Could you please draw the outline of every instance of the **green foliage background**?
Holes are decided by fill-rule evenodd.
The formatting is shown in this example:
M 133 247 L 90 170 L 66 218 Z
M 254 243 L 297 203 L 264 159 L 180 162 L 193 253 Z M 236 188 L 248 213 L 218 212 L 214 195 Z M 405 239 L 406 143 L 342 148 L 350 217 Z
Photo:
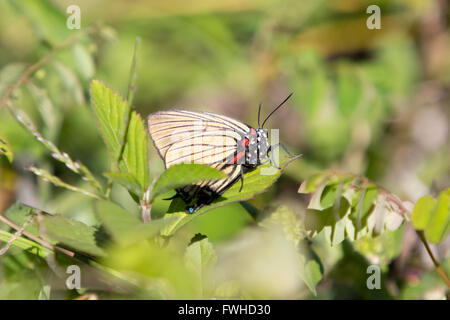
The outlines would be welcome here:
M 448 275 L 450 270 L 449 245 L 450 167 L 449 121 L 450 55 L 449 8 L 439 1 L 294 1 L 265 0 L 239 1 L 78 1 L 81 12 L 81 30 L 69 30 L 66 26 L 66 1 L 9 0 L 0 3 L 0 214 L 28 232 L 15 239 L 0 257 L 0 299 L 71 299 L 79 297 L 175 299 L 179 298 L 372 299 L 443 299 L 448 291 L 415 231 L 434 246 L 434 254 Z M 179 184 L 217 177 L 219 173 L 200 166 L 182 166 L 164 172 L 163 164 L 147 136 L 144 118 L 151 112 L 173 107 L 222 113 L 256 126 L 258 104 L 262 100 L 265 115 L 292 90 L 295 96 L 270 119 L 268 127 L 280 129 L 280 139 L 293 154 L 303 154 L 296 161 L 283 160 L 283 170 L 272 176 L 260 176 L 258 170 L 246 175 L 244 191 L 239 193 L 239 184 L 232 187 L 222 198 L 194 215 L 185 215 L 180 201 L 165 201 Z M 82 267 L 82 289 L 67 290 L 65 267 L 74 263 Z M 368 30 L 366 8 L 374 3 L 381 7 L 381 30 Z M 373 263 L 381 267 L 381 290 L 367 289 L 367 267 Z M 1 248 L 6 248 L 16 231 L 1 220 L 0 231 Z M 24 74 L 29 66 L 43 59 L 42 63 L 12 92 L 8 91 Z M 143 203 L 151 210 L 152 222 L 142 223 Z

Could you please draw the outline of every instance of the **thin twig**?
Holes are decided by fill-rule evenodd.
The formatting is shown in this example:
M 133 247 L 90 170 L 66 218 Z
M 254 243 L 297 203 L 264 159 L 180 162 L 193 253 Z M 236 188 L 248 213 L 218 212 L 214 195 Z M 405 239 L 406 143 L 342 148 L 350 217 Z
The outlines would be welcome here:
M 45 247 L 51 250 L 56 251 L 56 250 L 61 252 L 71 257 L 75 257 L 75 253 L 66 249 L 61 248 L 53 245 L 49 243 L 43 239 L 32 234 L 24 230 L 23 233 L 25 235 L 29 238 L 35 241 Z M 3 215 L 0 214 L 0 221 L 4 222 L 6 224 L 17 231 L 21 229 L 21 227 L 17 225 L 13 222 Z
M 31 215 L 25 222 L 22 227 L 18 230 L 16 232 L 7 243 L 0 251 L 0 256 L 6 253 L 14 241 L 22 235 L 25 230 L 25 229 L 32 220 L 33 218 Z
M 436 270 L 440 276 L 444 281 L 449 288 L 450 288 L 450 281 L 448 277 L 440 264 L 436 258 L 435 258 L 433 253 L 425 237 L 423 230 L 416 230 L 417 233 L 420 239 L 424 245 L 428 254 L 430 257 L 436 269 Z

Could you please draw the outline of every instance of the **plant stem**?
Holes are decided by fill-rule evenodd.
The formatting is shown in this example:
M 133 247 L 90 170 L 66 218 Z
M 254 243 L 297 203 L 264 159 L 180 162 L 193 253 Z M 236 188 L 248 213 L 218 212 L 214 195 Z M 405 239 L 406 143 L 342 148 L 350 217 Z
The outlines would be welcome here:
M 144 194 L 143 198 L 140 202 L 140 207 L 141 215 L 143 223 L 147 223 L 151 221 L 151 208 L 152 204 L 150 200 L 150 195 L 154 185 L 156 179 L 154 179 L 152 184 Z
M 440 276 L 444 281 L 449 288 L 450 288 L 450 281 L 448 277 L 440 264 L 434 256 L 434 255 L 425 237 L 423 230 L 416 230 L 417 233 L 420 239 L 424 245 L 428 254 L 430 257 L 436 269 L 436 270 Z
M 31 222 L 33 217 L 31 216 L 30 216 L 19 230 L 16 231 L 16 232 L 7 243 L 4 248 L 0 249 L 0 256 L 6 253 L 14 241 L 22 235 L 25 230 L 25 229 L 30 222 Z
M 151 204 L 149 204 L 141 203 L 140 207 L 141 213 L 141 215 L 143 223 L 147 223 L 151 221 Z
M 75 253 L 66 249 L 61 248 L 53 245 L 42 239 L 24 230 L 23 229 L 23 234 L 45 247 L 51 250 L 56 251 L 56 250 L 61 252 L 71 257 L 75 257 Z M 4 215 L 0 214 L 0 220 L 12 228 L 18 231 L 21 230 L 21 227 L 17 225 L 6 217 Z

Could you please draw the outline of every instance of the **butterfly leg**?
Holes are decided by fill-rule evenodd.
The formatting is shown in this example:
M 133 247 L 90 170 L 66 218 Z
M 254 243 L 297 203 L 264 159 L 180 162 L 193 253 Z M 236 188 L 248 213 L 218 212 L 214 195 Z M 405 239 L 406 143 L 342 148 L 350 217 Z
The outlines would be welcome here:
M 289 157 L 293 157 L 293 156 L 282 143 L 278 143 L 269 147 L 269 150 L 272 150 L 272 148 L 279 147 L 281 146 L 286 153 L 287 153 Z
M 241 192 L 243 188 L 244 178 L 244 168 L 245 167 L 241 166 L 240 171 L 241 177 L 240 175 L 241 185 L 239 191 L 240 192 Z
M 290 158 L 294 157 L 293 156 L 287 149 L 283 144 L 279 143 L 269 146 L 268 151 L 269 152 L 271 152 L 271 163 L 275 163 L 274 155 L 273 151 L 276 147 L 280 147 L 281 146 L 286 153 L 287 153 Z M 275 165 L 276 168 L 280 169 L 282 168 L 278 165 Z
M 274 157 L 274 153 L 272 152 L 272 148 L 276 146 L 278 146 L 278 143 L 277 145 L 269 146 L 268 150 L 268 154 L 270 151 L 271 155 L 270 160 L 269 160 L 272 166 L 273 166 L 278 169 L 280 169 L 279 165 L 276 164 Z

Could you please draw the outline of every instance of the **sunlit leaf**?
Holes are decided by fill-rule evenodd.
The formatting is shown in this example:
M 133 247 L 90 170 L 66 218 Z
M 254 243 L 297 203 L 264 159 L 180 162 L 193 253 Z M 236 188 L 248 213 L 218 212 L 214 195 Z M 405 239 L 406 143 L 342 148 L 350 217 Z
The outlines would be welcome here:
M 428 222 L 425 230 L 425 234 L 428 240 L 432 243 L 437 243 L 446 238 L 447 227 L 450 222 L 450 189 L 447 189 L 439 194 L 436 205 Z
M 133 174 L 143 190 L 145 190 L 148 185 L 149 176 L 148 175 L 148 165 L 147 142 L 147 135 L 143 121 L 137 113 L 133 111 L 129 122 L 129 126 L 122 158 L 119 164 L 122 172 L 127 172 Z
M 419 199 L 414 206 L 411 216 L 411 220 L 413 225 L 416 229 L 421 230 L 425 229 L 431 216 L 433 210 L 436 204 L 436 200 L 431 196 L 427 195 Z
M 91 103 L 100 127 L 101 134 L 112 158 L 113 163 L 116 165 L 124 143 L 123 153 L 119 163 L 119 170 L 123 172 L 132 174 L 139 183 L 142 191 L 144 191 L 148 185 L 148 166 L 147 143 L 147 136 L 143 122 L 141 118 L 137 113 L 133 111 L 128 122 L 130 108 L 127 103 L 120 95 L 109 88 L 99 80 L 93 80 L 91 83 Z M 126 129 L 127 122 L 128 124 L 128 132 Z
M 98 80 L 91 80 L 91 104 L 99 124 L 100 128 L 101 134 L 114 162 L 118 159 L 122 144 L 124 141 L 125 130 L 129 109 L 129 107 L 124 99 L 116 92 L 107 87 L 104 83 Z

